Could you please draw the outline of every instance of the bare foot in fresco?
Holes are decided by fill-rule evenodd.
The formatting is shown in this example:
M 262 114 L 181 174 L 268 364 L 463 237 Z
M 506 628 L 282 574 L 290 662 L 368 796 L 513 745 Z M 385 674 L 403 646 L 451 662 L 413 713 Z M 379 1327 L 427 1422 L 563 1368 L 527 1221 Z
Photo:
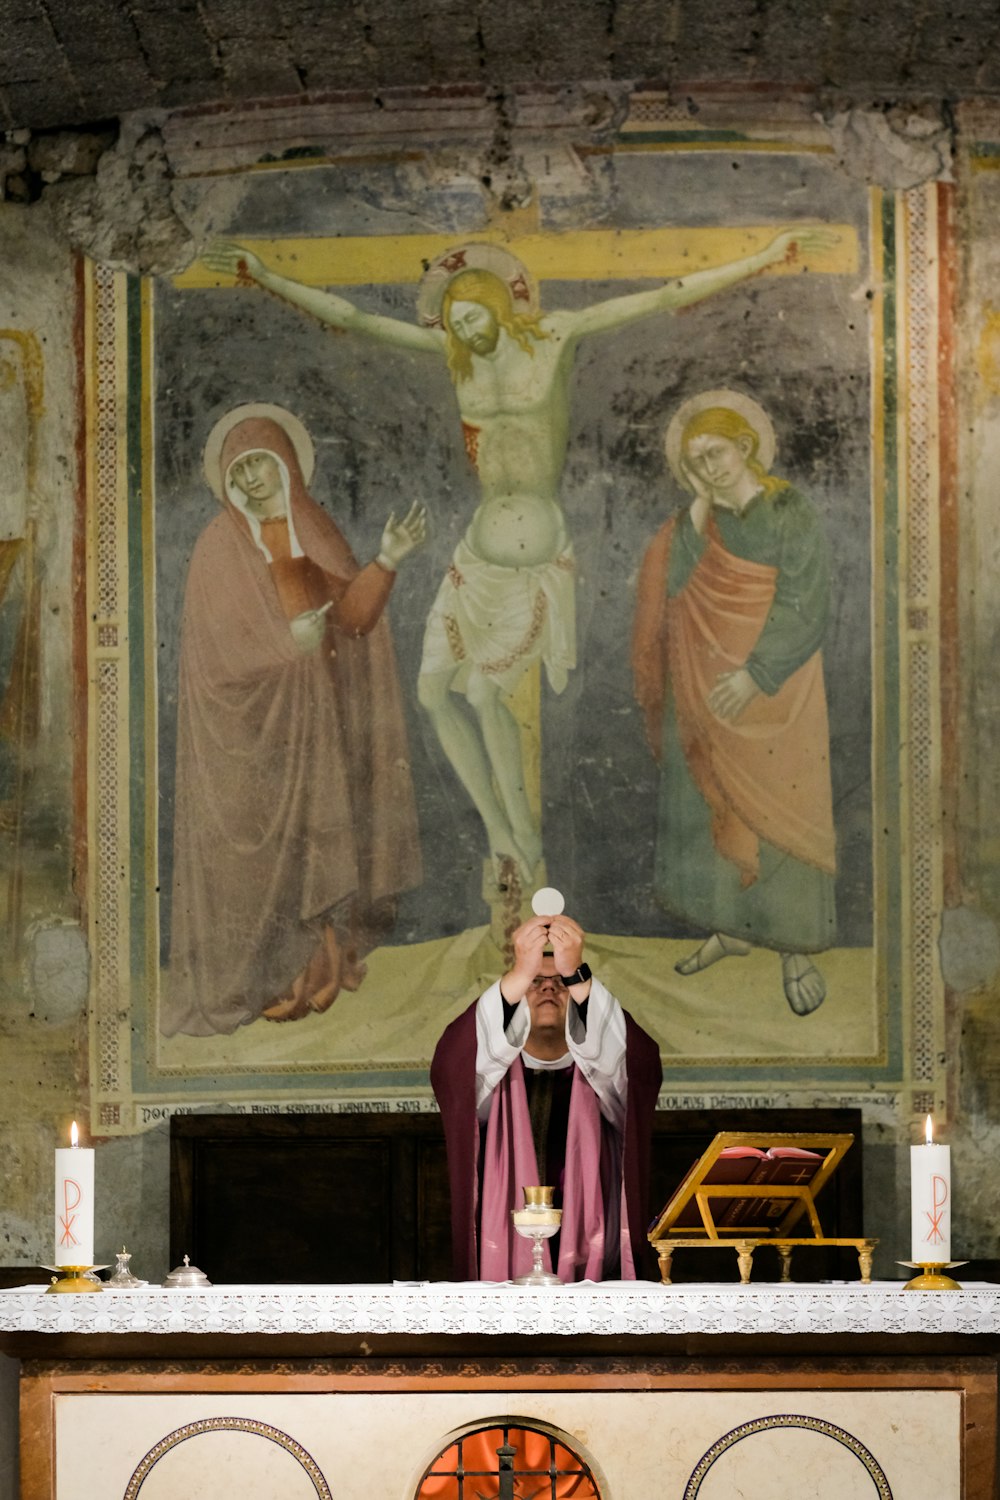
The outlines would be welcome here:
M 304 972 L 304 986 L 309 1010 L 315 1013 L 324 1013 L 333 1005 L 341 988 L 343 964 L 343 953 L 333 927 L 328 925 L 324 927 L 321 942 Z
M 826 997 L 826 987 L 824 978 L 806 954 L 784 953 L 781 955 L 784 991 L 789 1004 L 795 1015 L 807 1015 L 817 1009 Z
M 310 1013 L 309 1003 L 300 995 L 296 995 L 293 991 L 293 994 L 282 998 L 263 1010 L 262 1017 L 270 1021 L 283 1022 L 301 1019 Z
M 731 956 L 747 956 L 751 950 L 751 945 L 740 940 L 721 933 L 714 933 L 694 952 L 675 964 L 675 971 L 686 977 L 709 967 L 724 958 Z
M 322 937 L 309 961 L 293 983 L 291 995 L 283 997 L 262 1012 L 264 1019 L 281 1022 L 300 1020 L 312 1013 L 324 1013 L 332 1006 L 340 991 L 342 980 L 343 956 L 333 928 L 328 926 L 323 929 Z
M 350 992 L 356 992 L 367 975 L 367 965 L 359 960 L 356 955 L 349 954 L 344 956 L 341 977 L 341 988 Z
M 324 986 L 308 999 L 307 1007 L 309 1012 L 321 1014 L 330 1009 L 339 994 L 341 985 L 332 983 Z

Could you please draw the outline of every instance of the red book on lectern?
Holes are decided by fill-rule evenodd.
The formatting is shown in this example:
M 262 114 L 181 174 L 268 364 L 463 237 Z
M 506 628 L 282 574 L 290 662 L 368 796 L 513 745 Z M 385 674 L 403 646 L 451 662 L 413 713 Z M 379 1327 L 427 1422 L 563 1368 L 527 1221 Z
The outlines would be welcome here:
M 742 1184 L 754 1179 L 754 1174 L 766 1159 L 766 1152 L 756 1147 L 731 1146 L 722 1150 L 703 1181 L 702 1186 Z M 693 1195 L 689 1202 L 672 1222 L 673 1229 L 690 1228 L 702 1231 L 704 1227 L 697 1203 Z M 717 1224 L 726 1203 L 734 1200 L 717 1199 L 709 1202 L 710 1211 Z M 678 1190 L 679 1194 L 698 1165 L 697 1160 L 689 1170 Z
M 751 1184 L 806 1185 L 814 1178 L 824 1159 L 821 1154 L 797 1147 L 775 1147 L 761 1154 L 761 1159 L 751 1176 L 739 1180 Z M 749 1232 L 772 1232 L 791 1207 L 792 1200 L 786 1197 L 770 1198 L 769 1197 L 735 1198 L 715 1219 L 719 1227 L 729 1229 L 738 1227 Z

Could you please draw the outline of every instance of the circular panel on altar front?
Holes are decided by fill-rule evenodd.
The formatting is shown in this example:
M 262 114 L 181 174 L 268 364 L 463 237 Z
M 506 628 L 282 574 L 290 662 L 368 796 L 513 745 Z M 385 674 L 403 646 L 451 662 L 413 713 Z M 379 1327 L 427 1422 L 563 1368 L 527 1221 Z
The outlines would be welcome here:
M 275 1500 L 332 1500 L 331 1490 L 317 1463 L 302 1445 L 281 1430 L 257 1420 L 237 1417 L 214 1417 L 192 1422 L 166 1435 L 145 1455 L 130 1479 L 122 1500 L 177 1500 L 177 1496 L 212 1495 L 239 1496 L 241 1500 Z
M 501 1487 L 501 1473 L 509 1474 L 517 1500 L 602 1500 L 594 1463 L 580 1451 L 581 1446 L 572 1436 L 544 1423 L 520 1418 L 506 1421 L 492 1419 L 451 1434 L 447 1442 L 424 1471 L 413 1500 L 476 1500 L 477 1495 L 492 1500 L 505 1492 Z
M 754 1500 L 789 1500 L 790 1496 L 808 1495 L 811 1500 L 894 1500 L 886 1475 L 869 1449 L 848 1431 L 820 1418 L 796 1414 L 777 1414 L 745 1422 L 719 1439 L 700 1460 L 684 1489 L 683 1500 L 730 1500 L 737 1494 L 753 1495 Z

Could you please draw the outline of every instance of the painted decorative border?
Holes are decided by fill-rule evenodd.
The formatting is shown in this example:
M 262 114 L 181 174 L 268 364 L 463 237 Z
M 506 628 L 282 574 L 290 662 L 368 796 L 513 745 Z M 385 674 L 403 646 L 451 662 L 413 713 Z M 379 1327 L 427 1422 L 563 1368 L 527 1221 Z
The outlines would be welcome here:
M 183 1442 L 209 1432 L 232 1431 L 247 1433 L 270 1441 L 289 1453 L 305 1470 L 320 1500 L 333 1500 L 332 1493 L 322 1472 L 313 1458 L 301 1444 L 279 1429 L 255 1419 L 236 1417 L 214 1417 L 201 1419 L 187 1424 L 164 1436 L 143 1458 L 132 1475 L 124 1493 L 123 1500 L 136 1500 L 144 1482 L 155 1465 L 169 1452 Z
M 897 310 L 901 379 L 905 377 L 905 393 L 898 416 L 905 437 L 902 449 L 901 495 L 905 496 L 905 552 L 900 559 L 901 728 L 908 751 L 906 773 L 901 779 L 904 840 L 902 926 L 905 992 L 910 996 L 909 1064 L 912 1114 L 934 1111 L 940 1086 L 935 1058 L 944 1050 L 943 987 L 937 957 L 937 925 L 943 902 L 943 853 L 942 849 L 940 679 L 939 412 L 936 376 L 939 343 L 937 279 L 941 262 L 936 194 L 916 190 L 903 196 L 897 232 L 897 253 L 903 257 L 906 292 L 905 307 Z
M 685 1487 L 683 1500 L 696 1500 L 707 1474 L 719 1458 L 739 1442 L 753 1435 L 779 1429 L 798 1429 L 818 1433 L 833 1440 L 849 1450 L 864 1466 L 874 1483 L 880 1500 L 893 1500 L 891 1489 L 883 1470 L 866 1446 L 849 1432 L 823 1419 L 794 1414 L 783 1414 L 755 1419 L 742 1424 L 722 1436 L 700 1460 Z
M 124 307 L 127 290 L 125 278 L 104 265 L 88 265 L 84 282 L 88 465 L 86 474 L 88 669 L 88 926 L 92 963 L 90 1029 L 94 1128 L 111 1133 L 126 1123 L 130 1073 L 130 1040 L 128 1023 L 129 923 L 126 882 L 121 878 L 129 859 L 128 781 L 127 528 L 124 443 L 118 420 L 126 388 Z

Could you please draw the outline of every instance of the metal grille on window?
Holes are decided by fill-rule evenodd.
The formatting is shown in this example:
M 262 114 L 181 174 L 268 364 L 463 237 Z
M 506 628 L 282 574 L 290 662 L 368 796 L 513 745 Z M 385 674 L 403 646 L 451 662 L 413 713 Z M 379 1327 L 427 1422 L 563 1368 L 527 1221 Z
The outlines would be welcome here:
M 428 1467 L 416 1492 L 415 1500 L 600 1500 L 600 1492 L 589 1466 L 555 1435 L 540 1428 L 497 1424 L 468 1431 L 448 1445 Z

